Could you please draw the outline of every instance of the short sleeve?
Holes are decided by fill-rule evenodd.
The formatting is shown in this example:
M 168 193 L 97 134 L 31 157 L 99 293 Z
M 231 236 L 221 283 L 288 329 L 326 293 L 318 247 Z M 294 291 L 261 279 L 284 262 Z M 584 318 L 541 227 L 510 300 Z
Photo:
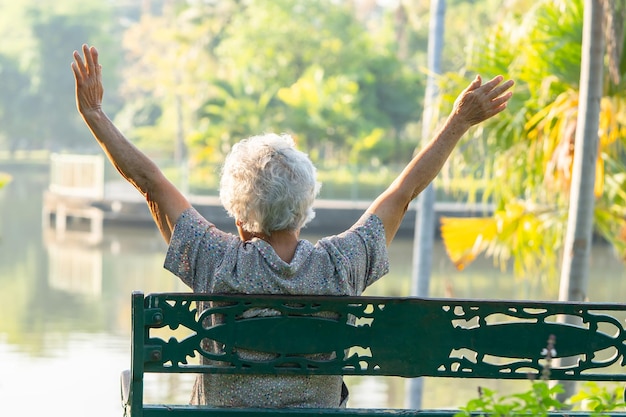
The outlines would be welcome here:
M 329 253 L 336 267 L 344 271 L 355 295 L 360 295 L 368 286 L 389 272 L 389 262 L 384 227 L 380 218 L 373 214 L 367 213 L 347 231 L 339 235 L 326 238 L 319 242 Z
M 201 291 L 208 286 L 208 281 L 213 275 L 215 270 L 219 265 L 228 246 L 236 238 L 233 234 L 226 233 L 218 229 L 201 215 L 192 207 L 183 212 L 177 221 L 168 248 L 164 264 L 164 268 L 168 270 L 178 277 L 187 285 L 195 291 Z

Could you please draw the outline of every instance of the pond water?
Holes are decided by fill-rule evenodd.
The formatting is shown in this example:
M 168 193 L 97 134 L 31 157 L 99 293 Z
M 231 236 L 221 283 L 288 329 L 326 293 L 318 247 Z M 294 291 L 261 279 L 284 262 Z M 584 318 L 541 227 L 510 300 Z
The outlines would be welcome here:
M 17 411 L 21 414 L 63 412 L 67 416 L 80 416 L 88 409 L 93 417 L 122 415 L 119 399 L 119 374 L 129 366 L 130 348 L 130 295 L 133 290 L 151 291 L 187 291 L 186 287 L 161 267 L 166 247 L 156 229 L 151 227 L 113 226 L 105 227 L 103 241 L 91 242 L 86 232 L 74 232 L 59 236 L 52 231 L 42 229 L 42 195 L 48 181 L 45 167 L 14 170 L 14 182 L 0 192 L 0 403 L 7 415 Z M 437 243 L 434 250 L 431 297 L 447 297 L 506 299 L 557 299 L 557 284 L 544 283 L 540 280 L 524 281 L 514 279 L 511 274 L 494 268 L 490 260 L 481 259 L 462 272 L 457 271 L 446 257 L 441 244 Z M 626 289 L 624 266 L 605 245 L 594 248 L 589 294 L 592 301 L 621 301 Z M 404 407 L 404 381 L 398 378 L 348 378 L 352 407 Z M 366 295 L 409 295 L 412 243 L 411 238 L 399 238 L 390 247 L 391 273 L 367 290 Z M 423 406 L 428 408 L 460 405 L 475 396 L 478 384 L 499 388 L 501 384 L 489 385 L 482 381 L 425 379 Z M 148 399 L 162 393 L 185 403 L 191 387 L 191 380 L 170 376 L 148 379 Z M 316 241 L 317 236 L 303 236 Z

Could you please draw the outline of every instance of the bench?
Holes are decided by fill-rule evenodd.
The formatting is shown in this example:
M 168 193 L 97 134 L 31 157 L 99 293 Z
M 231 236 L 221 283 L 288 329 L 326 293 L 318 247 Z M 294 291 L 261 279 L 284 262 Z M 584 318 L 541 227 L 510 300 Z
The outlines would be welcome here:
M 626 381 L 626 331 L 623 324 L 626 306 L 621 304 L 367 297 L 242 295 L 218 295 L 183 293 L 158 293 L 146 295 L 136 291 L 132 295 L 132 336 L 131 369 L 122 374 L 122 399 L 126 415 L 133 417 L 189 416 L 195 415 L 240 417 L 271 415 L 300 417 L 326 415 L 358 416 L 375 415 L 391 415 L 436 417 L 453 416 L 458 410 L 330 409 L 236 409 L 174 404 L 144 404 L 144 374 L 149 373 L 230 373 L 255 374 L 382 375 L 380 376 L 514 379 L 538 378 L 549 368 L 551 381 Z M 234 352 L 237 348 L 276 353 L 276 360 L 260 362 L 243 360 Z M 202 340 L 212 340 L 224 345 L 223 353 L 216 355 L 202 350 Z M 336 352 L 335 358 L 324 362 L 307 359 L 306 354 Z M 274 315 L 247 318 L 245 313 L 253 309 L 269 309 Z M 221 365 L 203 365 L 197 360 L 200 356 L 221 361 Z M 208 326 L 208 317 L 219 317 L 220 325 Z M 557 359 L 547 366 L 546 353 Z M 209 309 L 199 312 L 196 307 L 198 303 Z M 553 340 L 555 350 L 547 349 L 549 340 Z

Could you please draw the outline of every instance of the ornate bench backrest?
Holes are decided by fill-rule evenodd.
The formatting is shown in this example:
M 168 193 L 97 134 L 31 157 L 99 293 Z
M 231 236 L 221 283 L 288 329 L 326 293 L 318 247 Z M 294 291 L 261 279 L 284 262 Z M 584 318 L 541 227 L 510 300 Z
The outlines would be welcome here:
M 405 298 L 241 295 L 234 296 L 179 293 L 145 295 L 136 292 L 133 296 L 133 382 L 145 372 L 313 374 L 424 376 L 516 379 L 537 378 L 548 370 L 553 380 L 626 380 L 625 353 L 624 305 L 614 304 Z M 238 353 L 242 351 L 265 352 L 264 360 L 249 359 Z

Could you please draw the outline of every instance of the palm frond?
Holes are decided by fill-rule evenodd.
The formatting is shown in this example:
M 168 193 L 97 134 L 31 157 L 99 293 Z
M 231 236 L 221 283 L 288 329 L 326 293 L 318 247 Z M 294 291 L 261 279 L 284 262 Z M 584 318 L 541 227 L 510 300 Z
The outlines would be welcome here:
M 463 218 L 443 217 L 441 220 L 441 233 L 445 249 L 449 258 L 458 270 L 463 270 L 481 254 L 496 237 L 497 233 L 497 227 L 495 218 Z

